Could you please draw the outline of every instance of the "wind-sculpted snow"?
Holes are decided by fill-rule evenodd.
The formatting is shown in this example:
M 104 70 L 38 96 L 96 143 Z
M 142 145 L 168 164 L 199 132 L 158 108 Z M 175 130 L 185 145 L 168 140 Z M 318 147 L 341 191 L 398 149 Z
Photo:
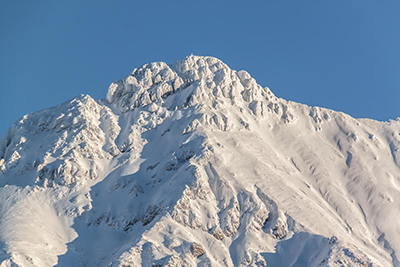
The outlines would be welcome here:
M 262 88 L 246 71 L 235 71 L 216 58 L 191 56 L 169 65 L 161 62 L 148 64 L 136 69 L 124 79 L 112 83 L 104 100 L 94 100 L 88 96 L 80 96 L 59 106 L 27 115 L 13 124 L 0 143 L 0 266 L 299 266 L 399 266 L 400 241 L 398 204 L 400 200 L 400 120 L 385 122 L 352 118 L 345 114 L 318 107 L 311 107 L 277 98 L 268 88 Z
M 118 135 L 120 128 L 117 123 L 117 119 L 107 107 L 98 105 L 95 101 L 88 96 L 80 96 L 73 100 L 51 109 L 30 114 L 15 122 L 1 142 L 2 152 L 1 171 L 9 177 L 7 184 L 20 183 L 22 179 L 27 184 L 39 184 L 45 186 L 81 184 L 87 179 L 95 179 L 102 170 L 101 162 L 106 161 L 119 153 L 114 141 Z

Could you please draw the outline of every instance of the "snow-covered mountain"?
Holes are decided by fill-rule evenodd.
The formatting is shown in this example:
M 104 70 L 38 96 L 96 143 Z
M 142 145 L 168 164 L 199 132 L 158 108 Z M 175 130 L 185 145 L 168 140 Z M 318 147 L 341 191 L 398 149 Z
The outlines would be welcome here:
M 0 143 L 0 266 L 300 266 L 400 266 L 400 120 L 383 122 L 366 119 L 355 119 L 345 114 L 318 107 L 312 107 L 278 98 L 267 88 L 263 88 L 245 71 L 235 71 L 216 58 L 189 56 L 170 65 L 161 62 L 148 64 L 136 69 L 124 79 L 112 82 L 104 100 L 95 100 L 87 95 L 82 95 L 55 107 L 26 115 L 14 123 Z

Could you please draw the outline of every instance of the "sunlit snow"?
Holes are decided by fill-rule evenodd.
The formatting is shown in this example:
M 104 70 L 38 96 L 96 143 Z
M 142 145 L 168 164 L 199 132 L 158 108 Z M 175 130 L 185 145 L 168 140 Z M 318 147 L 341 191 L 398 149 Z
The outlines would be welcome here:
M 216 58 L 189 56 L 170 65 L 160 62 L 148 64 L 136 69 L 125 78 L 111 84 L 104 100 L 95 100 L 87 95 L 81 95 L 58 106 L 26 115 L 14 123 L 0 143 L 0 266 L 313 266 L 400 266 L 400 120 L 382 122 L 366 119 L 355 119 L 345 114 L 318 107 L 312 107 L 278 98 L 267 88 L 263 88 L 245 71 L 235 71 Z

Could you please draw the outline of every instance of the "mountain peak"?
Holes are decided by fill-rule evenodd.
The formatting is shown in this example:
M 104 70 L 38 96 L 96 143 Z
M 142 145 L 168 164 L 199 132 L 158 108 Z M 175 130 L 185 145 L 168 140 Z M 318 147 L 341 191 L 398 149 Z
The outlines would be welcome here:
M 268 88 L 262 88 L 245 70 L 237 71 L 230 69 L 227 65 L 217 58 L 190 55 L 169 65 L 163 62 L 158 62 L 147 64 L 135 69 L 126 77 L 122 80 L 118 80 L 112 83 L 109 88 L 106 97 L 106 101 L 120 108 L 122 112 L 126 112 L 140 106 L 145 106 L 153 102 L 164 103 L 167 97 L 178 94 L 173 101 L 169 101 L 169 108 L 177 107 L 188 105 L 190 99 L 201 97 L 201 101 L 205 101 L 212 100 L 221 96 L 233 100 L 242 99 L 247 102 L 253 100 L 252 95 L 263 95 L 263 97 L 274 98 L 274 96 Z M 191 102 L 190 104 L 201 104 L 201 102 Z
M 104 101 L 82 95 L 52 108 L 26 115 L 14 123 L 0 142 L 0 248 L 1 266 L 205 266 L 400 266 L 400 242 L 398 230 L 400 194 L 400 120 L 384 123 L 371 120 L 356 120 L 345 114 L 322 108 L 308 106 L 275 97 L 268 88 L 263 88 L 245 71 L 235 71 L 216 58 L 191 55 L 169 65 L 162 62 L 149 63 L 135 69 L 126 78 L 112 82 Z

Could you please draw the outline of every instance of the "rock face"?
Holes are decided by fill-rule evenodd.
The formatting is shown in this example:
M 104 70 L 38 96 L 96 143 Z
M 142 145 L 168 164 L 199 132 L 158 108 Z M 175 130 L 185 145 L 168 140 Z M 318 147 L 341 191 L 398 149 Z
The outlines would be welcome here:
M 205 255 L 205 251 L 201 245 L 196 243 L 193 243 L 191 246 L 191 251 L 194 257 L 197 258 L 203 255 L 204 253 Z
M 291 266 L 399 266 L 400 234 L 398 230 L 400 194 L 400 120 L 385 122 L 352 118 L 345 114 L 318 107 L 310 107 L 278 98 L 267 88 L 262 87 L 245 71 L 235 71 L 216 58 L 189 56 L 170 65 L 161 62 L 148 64 L 136 69 L 125 78 L 111 84 L 104 100 L 94 100 L 89 96 L 83 95 L 52 108 L 27 115 L 14 123 L 0 144 L 0 266 Z

